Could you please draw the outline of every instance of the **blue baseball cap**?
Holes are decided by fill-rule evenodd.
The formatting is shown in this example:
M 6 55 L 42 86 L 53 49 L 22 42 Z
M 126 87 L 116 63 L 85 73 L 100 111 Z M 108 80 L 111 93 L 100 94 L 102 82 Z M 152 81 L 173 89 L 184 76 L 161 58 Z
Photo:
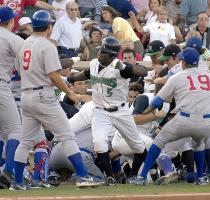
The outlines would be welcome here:
M 17 13 L 14 13 L 12 9 L 8 7 L 0 7 L 0 24 L 6 22 L 7 22 L 18 15 Z
M 188 47 L 185 49 L 176 56 L 181 60 L 183 60 L 186 64 L 193 65 L 198 65 L 199 61 L 199 59 L 200 55 L 196 49 L 189 47 Z
M 191 36 L 191 38 L 187 40 L 186 45 L 186 47 L 191 47 L 196 49 L 199 50 L 202 48 L 202 42 L 201 38 L 193 36 L 192 38 Z

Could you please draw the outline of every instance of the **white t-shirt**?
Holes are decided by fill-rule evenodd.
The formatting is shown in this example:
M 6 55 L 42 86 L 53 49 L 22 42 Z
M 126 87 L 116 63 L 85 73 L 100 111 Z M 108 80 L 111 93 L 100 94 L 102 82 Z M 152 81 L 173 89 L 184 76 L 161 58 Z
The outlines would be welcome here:
M 146 25 L 150 24 L 150 23 L 158 21 L 157 20 L 157 14 L 154 15 L 153 11 L 149 11 L 145 16 L 146 21 L 147 19 Z
M 152 22 L 147 25 L 146 24 L 143 28 L 144 32 L 149 32 L 150 34 L 150 42 L 154 41 L 155 40 L 159 40 L 163 42 L 166 47 L 169 43 L 169 40 L 174 39 L 176 39 L 175 34 L 174 28 L 171 24 L 167 23 Z
M 66 5 L 69 0 L 65 0 L 59 1 L 54 0 L 52 3 L 52 7 L 53 6 L 64 9 L 65 10 L 53 11 L 53 12 L 56 18 L 56 21 L 62 17 L 66 14 Z
M 80 43 L 83 38 L 82 35 L 82 27 L 81 22 L 79 18 L 76 19 L 76 22 L 74 22 L 70 19 L 68 15 L 66 14 L 58 20 L 55 24 L 50 38 L 53 40 L 57 41 L 57 46 L 62 46 L 68 48 L 72 48 L 77 49 L 80 47 Z

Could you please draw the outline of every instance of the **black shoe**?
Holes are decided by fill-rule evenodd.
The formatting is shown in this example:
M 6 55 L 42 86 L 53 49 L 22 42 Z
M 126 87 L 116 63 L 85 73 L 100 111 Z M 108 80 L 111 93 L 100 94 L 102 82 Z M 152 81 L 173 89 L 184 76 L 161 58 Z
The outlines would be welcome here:
M 106 178 L 105 181 L 105 185 L 108 186 L 114 186 L 118 183 L 117 182 L 113 177 L 110 176 Z
M 4 188 L 5 189 L 9 189 L 9 188 L 11 184 L 14 179 L 13 175 L 11 175 L 5 168 L 0 176 L 0 187 Z

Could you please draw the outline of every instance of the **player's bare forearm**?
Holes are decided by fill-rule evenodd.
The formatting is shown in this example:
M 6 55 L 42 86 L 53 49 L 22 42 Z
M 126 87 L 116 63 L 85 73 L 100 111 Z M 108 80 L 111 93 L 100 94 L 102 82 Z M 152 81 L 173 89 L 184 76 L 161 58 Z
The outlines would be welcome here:
M 146 107 L 148 108 L 143 112 L 143 114 L 147 114 L 152 112 L 156 109 L 150 105 L 151 106 Z
M 156 117 L 154 113 L 152 112 L 151 112 L 147 114 L 138 114 L 133 116 L 134 118 L 134 120 L 137 125 L 141 125 L 152 121 L 156 120 Z
M 134 74 L 141 77 L 146 77 L 148 73 L 148 71 L 144 66 L 138 65 L 133 65 L 133 74 Z

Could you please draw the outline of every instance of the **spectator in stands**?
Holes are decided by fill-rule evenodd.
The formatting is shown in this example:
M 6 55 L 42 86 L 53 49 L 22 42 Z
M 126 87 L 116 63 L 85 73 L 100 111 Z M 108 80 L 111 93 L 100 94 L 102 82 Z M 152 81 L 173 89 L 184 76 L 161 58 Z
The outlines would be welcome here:
M 130 1 L 128 0 L 107 0 L 107 4 L 111 7 L 113 8 L 120 13 L 122 18 L 126 19 L 130 18 L 129 17 L 128 13 L 131 11 L 135 13 L 136 16 L 137 12 Z
M 101 14 L 102 18 L 102 22 L 107 22 L 112 25 L 112 29 L 113 33 L 108 32 L 107 34 L 113 35 L 115 37 L 121 42 L 121 45 L 125 40 L 130 39 L 131 39 L 134 44 L 134 49 L 136 53 L 141 53 L 139 54 L 143 55 L 144 49 L 142 44 L 140 40 L 135 33 L 131 26 L 126 20 L 121 17 L 119 17 L 120 15 L 115 9 L 109 6 L 105 6 L 102 8 L 102 12 Z
M 77 3 L 79 7 L 80 12 L 80 16 L 83 17 L 90 17 L 94 18 L 95 14 L 96 2 L 96 0 L 76 0 Z
M 157 20 L 157 14 L 158 10 L 161 5 L 161 0 L 149 0 L 149 12 L 148 9 L 145 9 L 140 12 L 137 16 L 137 19 L 144 24 L 148 25 L 149 24 L 153 22 L 156 22 Z
M 29 36 L 31 35 L 33 31 L 32 24 L 31 24 L 32 22 L 30 18 L 28 17 L 23 17 L 19 20 L 18 24 L 19 22 L 19 28 L 18 32 L 21 33 L 19 32 L 27 34 Z
M 91 61 L 93 59 L 97 57 L 98 51 L 96 47 L 100 46 L 101 44 L 102 39 L 102 35 L 101 31 L 93 27 L 90 31 L 89 34 L 90 39 L 87 43 L 87 45 L 84 49 L 83 56 L 82 55 L 83 59 L 84 60 Z
M 101 11 L 102 7 L 107 5 L 107 1 L 105 0 L 96 0 L 96 9 L 95 16 L 95 20 L 99 22 L 101 18 Z
M 18 22 L 19 20 L 22 16 L 24 10 L 26 6 L 33 6 L 47 10 L 62 10 L 61 8 L 57 7 L 55 7 L 43 1 L 37 0 L 0 0 L 0 7 L 2 6 L 6 6 L 10 7 L 13 11 L 17 12 L 18 14 L 14 19 L 14 25 L 13 32 L 16 32 L 18 29 Z
M 177 16 L 179 13 L 180 5 L 182 0 L 164 0 L 164 2 L 163 0 L 164 4 L 166 7 L 169 13 L 169 17 L 170 17 L 175 21 L 177 17 Z
M 164 44 L 165 46 L 169 44 L 170 43 L 176 43 L 176 40 L 174 28 L 172 25 L 167 22 L 168 16 L 168 12 L 166 8 L 167 7 L 162 6 L 160 7 L 159 8 L 157 13 L 158 17 L 158 18 L 156 22 L 153 22 L 143 27 L 139 25 L 137 20 L 134 14 L 130 12 L 130 16 L 134 24 L 136 24 L 135 27 L 137 27 L 139 32 L 143 32 L 151 34 L 150 35 L 150 42 L 154 41 L 155 40 L 161 40 Z
M 137 66 L 141 69 L 141 76 L 139 77 L 140 76 L 135 76 L 135 75 L 132 77 L 130 82 L 137 82 L 143 84 L 141 85 L 145 84 L 143 82 L 144 77 L 147 76 L 148 71 L 147 68 L 139 64 L 135 58 L 136 56 L 136 54 L 134 50 L 127 48 L 128 49 L 124 49 L 122 53 L 123 61 L 124 62 L 128 63 L 132 65 Z
M 65 54 L 69 56 L 70 58 L 76 56 L 80 53 L 79 52 L 80 45 L 83 39 L 82 34 L 82 27 L 81 20 L 77 17 L 78 15 L 79 9 L 77 3 L 70 1 L 69 1 L 66 6 L 66 10 L 67 14 L 59 19 L 55 24 L 51 35 L 51 40 L 54 42 L 58 49 L 58 53 L 61 54 Z
M 198 13 L 205 11 L 207 12 L 208 10 L 208 4 L 207 0 L 182 0 L 181 4 L 180 5 L 180 9 L 177 18 L 177 24 L 185 22 L 189 26 L 195 24 L 196 24 L 196 17 Z
M 135 52 L 133 49 L 134 49 L 134 42 L 133 44 L 132 40 L 128 39 L 126 40 L 122 43 L 120 52 L 118 53 L 118 57 L 121 61 L 123 57 L 122 54 L 122 52 L 126 49 L 130 49 L 134 51 Z M 143 59 L 142 55 L 138 53 L 135 53 L 135 57 L 136 61 L 142 61 Z
M 54 11 L 53 12 L 56 19 L 56 21 L 62 17 L 66 14 L 66 5 L 69 0 L 53 0 L 52 5 L 53 6 L 58 7 L 63 9 L 64 10 Z
M 208 49 L 210 49 L 210 28 L 208 26 L 209 21 L 209 17 L 207 12 L 202 12 L 197 15 L 197 24 L 198 24 L 195 28 L 195 30 L 199 32 L 202 38 L 202 40 L 203 46 L 204 46 Z

